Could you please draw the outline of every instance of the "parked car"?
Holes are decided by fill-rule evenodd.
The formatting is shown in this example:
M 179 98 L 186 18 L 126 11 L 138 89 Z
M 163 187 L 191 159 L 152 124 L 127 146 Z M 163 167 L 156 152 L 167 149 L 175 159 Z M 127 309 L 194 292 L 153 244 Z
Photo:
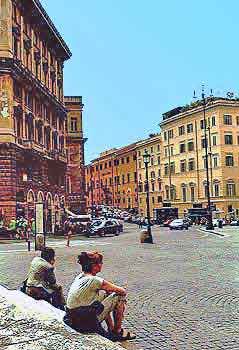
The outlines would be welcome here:
M 189 225 L 188 224 L 185 220 L 181 219 L 176 219 L 172 221 L 169 225 L 170 230 L 176 229 L 175 230 L 176 230 L 179 229 L 177 230 L 182 230 L 184 229 L 188 230 Z
M 232 222 L 231 220 L 230 226 L 239 226 L 239 220 L 233 220 Z
M 223 225 L 227 224 L 226 223 L 224 219 L 213 219 L 212 222 L 213 222 L 213 226 L 215 227 L 219 227 L 220 225 L 220 221 L 222 224 Z
M 6 228 L 7 227 L 4 227 L 0 228 L 0 239 L 9 239 L 14 238 L 15 234 L 16 233 L 13 233 Z
M 119 220 L 115 219 L 112 219 L 110 220 L 116 224 L 118 229 L 118 233 L 124 232 L 123 231 L 123 225 Z
M 117 224 L 112 219 L 103 221 L 99 224 L 95 224 L 91 226 L 89 230 L 87 235 L 89 236 L 94 235 L 104 236 L 108 234 L 113 234 L 117 236 L 119 235 L 119 229 Z
M 132 222 L 132 216 L 128 215 L 130 216 L 126 216 L 123 218 L 124 222 L 128 222 L 128 223 Z
M 163 225 L 164 227 L 168 227 L 169 225 L 173 220 L 174 219 L 166 219 L 168 220 L 164 221 Z

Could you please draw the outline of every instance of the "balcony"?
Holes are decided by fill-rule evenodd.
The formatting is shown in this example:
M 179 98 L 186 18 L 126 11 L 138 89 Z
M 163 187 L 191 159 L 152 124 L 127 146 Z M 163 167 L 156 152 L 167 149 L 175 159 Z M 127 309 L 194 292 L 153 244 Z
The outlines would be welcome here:
M 22 145 L 23 145 L 25 149 L 32 150 L 34 150 L 42 153 L 44 152 L 43 147 L 42 145 L 37 143 L 33 140 L 28 140 L 24 139 L 26 140 L 22 140 Z
M 27 140 L 22 140 L 22 143 L 26 149 L 31 149 L 32 147 L 32 145 L 33 141 L 31 140 L 29 140 L 25 139 Z
M 50 150 L 52 151 L 48 152 L 49 156 L 55 160 L 60 161 L 66 163 L 67 161 L 67 156 L 65 151 L 61 151 L 61 152 L 58 150 Z

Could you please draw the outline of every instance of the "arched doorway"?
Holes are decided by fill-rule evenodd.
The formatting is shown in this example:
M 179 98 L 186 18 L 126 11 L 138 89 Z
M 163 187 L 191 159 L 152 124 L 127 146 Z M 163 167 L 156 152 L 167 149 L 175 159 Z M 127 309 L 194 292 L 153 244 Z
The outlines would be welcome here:
M 60 203 L 59 196 L 56 194 L 54 197 L 54 204 L 55 220 L 55 225 L 59 225 L 60 223 Z
M 53 204 L 52 197 L 51 193 L 48 192 L 46 198 L 46 232 L 48 233 L 52 233 L 52 218 L 53 214 L 52 205 Z
M 44 203 L 44 194 L 40 191 L 38 192 L 37 201 L 39 203 Z
M 35 216 L 35 195 L 33 191 L 31 190 L 29 190 L 27 194 L 27 219 L 28 221 L 34 218 Z
M 66 219 L 65 206 L 66 208 L 65 198 L 64 196 L 61 196 L 60 201 L 60 225 L 64 225 L 62 224 L 64 223 Z

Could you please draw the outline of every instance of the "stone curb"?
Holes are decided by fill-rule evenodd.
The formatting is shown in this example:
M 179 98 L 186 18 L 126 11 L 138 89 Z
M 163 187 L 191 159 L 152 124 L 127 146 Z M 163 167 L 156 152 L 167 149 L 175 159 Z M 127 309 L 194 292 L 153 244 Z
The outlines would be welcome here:
M 64 324 L 63 320 L 64 312 L 55 308 L 45 301 L 37 301 L 22 293 L 20 291 L 10 290 L 0 286 L 0 349 L 13 350 L 64 350 L 124 350 L 121 346 L 106 339 L 96 334 L 80 334 Z
M 219 236 L 225 237 L 227 236 L 214 230 L 207 230 L 203 228 L 201 228 L 197 229 L 203 232 L 210 233 L 212 233 Z

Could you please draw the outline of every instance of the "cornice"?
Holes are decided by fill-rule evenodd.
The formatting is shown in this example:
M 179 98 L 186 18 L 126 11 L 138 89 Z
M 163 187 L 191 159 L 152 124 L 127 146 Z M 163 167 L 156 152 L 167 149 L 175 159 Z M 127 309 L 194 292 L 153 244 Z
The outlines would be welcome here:
M 28 82 L 30 87 L 34 86 L 37 89 L 48 98 L 49 101 L 55 105 L 56 109 L 57 109 L 63 114 L 65 119 L 67 118 L 67 111 L 64 105 L 58 101 L 54 95 L 50 93 L 50 91 L 33 75 L 31 71 L 30 71 L 24 67 L 20 60 L 14 59 L 12 59 L 0 58 L 0 73 L 7 73 L 17 80 L 22 79 L 23 79 Z
M 64 57 L 66 60 L 70 58 L 72 55 L 71 51 L 58 31 L 50 18 L 45 10 L 41 4 L 39 0 L 31 0 L 31 3 L 36 10 L 37 10 L 38 14 L 35 15 L 34 18 L 43 19 L 44 21 L 43 26 L 45 23 L 49 29 L 49 31 L 54 37 L 60 45 L 61 46 L 57 49 L 61 48 L 64 53 Z M 26 1 L 28 2 L 30 0 Z
M 184 112 L 178 114 L 172 117 L 166 119 L 159 123 L 159 125 L 160 127 L 171 123 L 172 122 L 185 118 L 185 117 L 193 115 L 199 113 L 203 113 L 204 106 L 202 105 L 199 106 L 194 108 L 192 108 Z M 217 107 L 239 107 L 239 101 L 235 100 L 230 100 L 222 99 L 218 98 L 220 99 L 210 102 L 207 103 L 205 108 L 206 112 Z
M 137 148 L 138 148 L 151 144 L 157 143 L 161 141 L 161 134 L 160 134 L 158 135 L 157 135 L 154 137 L 149 138 L 145 140 L 139 141 L 137 144 Z

